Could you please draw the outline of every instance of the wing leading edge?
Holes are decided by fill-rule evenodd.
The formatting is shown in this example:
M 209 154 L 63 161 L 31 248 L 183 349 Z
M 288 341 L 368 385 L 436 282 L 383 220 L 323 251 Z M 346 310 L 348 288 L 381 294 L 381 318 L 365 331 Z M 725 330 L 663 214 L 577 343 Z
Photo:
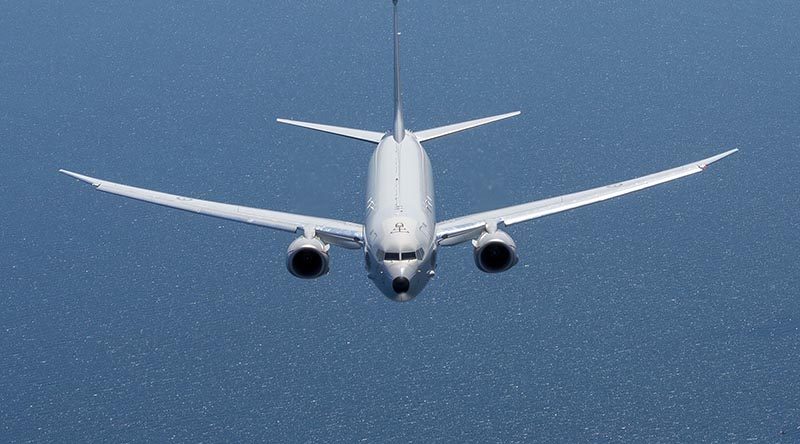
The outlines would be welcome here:
M 155 204 L 186 211 L 293 233 L 303 233 L 320 237 L 325 242 L 346 248 L 357 249 L 363 245 L 363 226 L 359 224 L 331 219 L 315 217 L 202 200 L 124 185 L 87 176 L 61 169 L 59 172 L 90 184 L 97 190 Z
M 720 160 L 738 151 L 734 149 L 715 156 L 675 168 L 629 180 L 605 186 L 528 203 L 460 217 L 444 221 L 436 224 L 436 237 L 439 244 L 444 246 L 457 244 L 476 238 L 488 227 L 499 226 L 507 226 L 584 206 L 645 189 L 704 171 L 712 163 Z

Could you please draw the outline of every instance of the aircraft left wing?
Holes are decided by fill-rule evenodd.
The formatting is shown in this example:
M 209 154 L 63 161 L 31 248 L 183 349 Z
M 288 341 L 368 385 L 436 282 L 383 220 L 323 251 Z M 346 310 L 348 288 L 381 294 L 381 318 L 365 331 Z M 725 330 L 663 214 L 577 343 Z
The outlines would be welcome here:
M 363 226 L 359 224 L 336 220 L 261 209 L 197 199 L 129 186 L 87 176 L 61 169 L 59 172 L 90 184 L 98 190 L 105 192 L 181 210 L 274 229 L 294 233 L 304 233 L 308 235 L 320 237 L 324 242 L 351 249 L 360 248 L 363 244 Z
M 631 193 L 701 172 L 709 165 L 738 151 L 737 148 L 712 157 L 675 168 L 626 181 L 584 191 L 480 213 L 470 215 L 444 221 L 436 224 L 436 238 L 439 245 L 447 246 L 454 245 L 477 238 L 485 230 L 519 223 L 561 212 Z

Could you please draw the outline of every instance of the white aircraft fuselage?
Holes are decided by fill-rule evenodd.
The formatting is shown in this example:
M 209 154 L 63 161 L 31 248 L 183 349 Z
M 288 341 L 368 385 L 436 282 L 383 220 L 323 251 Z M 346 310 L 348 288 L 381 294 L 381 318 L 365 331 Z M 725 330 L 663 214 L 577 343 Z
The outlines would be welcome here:
M 400 143 L 390 133 L 382 139 L 375 150 L 369 164 L 367 179 L 367 195 L 365 225 L 365 259 L 369 277 L 386 297 L 403 302 L 412 299 L 420 293 L 434 274 L 436 253 L 435 232 L 435 201 L 432 170 L 428 155 L 413 133 L 408 131 Z

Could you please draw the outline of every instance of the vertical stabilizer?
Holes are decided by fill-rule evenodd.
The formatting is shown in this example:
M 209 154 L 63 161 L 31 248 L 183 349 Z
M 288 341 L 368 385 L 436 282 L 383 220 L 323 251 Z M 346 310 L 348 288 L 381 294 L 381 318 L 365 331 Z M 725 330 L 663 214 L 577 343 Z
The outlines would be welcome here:
M 394 139 L 399 143 L 404 139 L 405 133 L 405 129 L 403 117 L 403 112 L 401 86 L 400 73 L 400 34 L 398 24 L 398 17 L 397 6 L 398 0 L 393 0 L 393 21 L 394 43 L 394 99 L 395 103 L 393 135 Z

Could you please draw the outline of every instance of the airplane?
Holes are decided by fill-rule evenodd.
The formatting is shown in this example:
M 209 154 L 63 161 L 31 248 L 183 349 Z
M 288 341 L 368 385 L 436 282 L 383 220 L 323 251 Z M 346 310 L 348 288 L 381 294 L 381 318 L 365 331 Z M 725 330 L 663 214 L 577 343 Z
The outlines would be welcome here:
M 394 80 L 394 116 L 392 130 L 379 132 L 282 119 L 277 122 L 377 144 L 368 166 L 365 219 L 363 224 L 196 199 L 116 183 L 61 169 L 62 173 L 92 185 L 97 190 L 181 210 L 288 232 L 300 235 L 287 247 L 286 266 L 291 275 L 304 279 L 315 279 L 329 273 L 330 246 L 362 250 L 368 276 L 382 293 L 393 301 L 404 302 L 414 299 L 435 275 L 438 248 L 469 242 L 473 245 L 474 262 L 479 270 L 488 273 L 506 272 L 518 262 L 517 247 L 506 227 L 628 194 L 704 171 L 710 165 L 738 151 L 733 149 L 711 157 L 671 169 L 602 187 L 440 221 L 436 219 L 433 175 L 429 158 L 421 143 L 519 115 L 515 112 L 419 131 L 411 131 L 405 127 L 400 74 L 400 34 L 398 24 L 398 0 L 393 0 Z

